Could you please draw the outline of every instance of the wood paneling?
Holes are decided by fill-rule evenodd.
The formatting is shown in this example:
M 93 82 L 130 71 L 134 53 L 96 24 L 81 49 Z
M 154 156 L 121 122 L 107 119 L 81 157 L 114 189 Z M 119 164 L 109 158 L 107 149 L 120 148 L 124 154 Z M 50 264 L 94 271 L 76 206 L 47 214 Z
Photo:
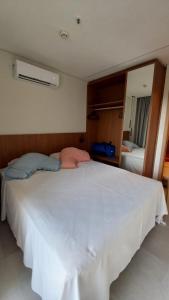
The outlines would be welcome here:
M 159 61 L 155 62 L 154 74 L 152 92 L 151 100 L 150 105 L 149 117 L 146 142 L 144 165 L 143 170 L 143 175 L 148 177 L 152 177 L 153 173 L 154 162 L 155 156 L 156 147 L 159 124 L 159 121 L 161 109 L 162 99 L 164 88 L 166 69 Z
M 99 119 L 97 131 L 96 142 L 111 142 L 116 148 L 116 156 L 118 157 L 120 156 L 121 144 L 121 139 L 122 123 L 122 119 L 121 117 L 122 113 L 121 109 L 115 109 L 117 110 L 113 110 L 101 111 L 99 114 L 100 119 Z
M 5 167 L 9 161 L 23 154 L 30 152 L 38 152 L 42 153 L 47 154 L 60 151 L 63 147 L 73 146 L 78 147 L 82 149 L 86 149 L 86 137 L 85 133 L 56 133 L 52 134 L 35 134 L 13 135 L 0 135 L 0 168 Z
M 102 103 L 109 102 L 117 101 L 121 100 L 123 103 L 125 93 L 125 89 L 126 73 L 122 73 L 121 76 L 113 76 L 109 78 L 111 79 L 105 80 L 98 80 L 98 83 L 97 81 L 91 82 L 88 84 L 88 104 Z

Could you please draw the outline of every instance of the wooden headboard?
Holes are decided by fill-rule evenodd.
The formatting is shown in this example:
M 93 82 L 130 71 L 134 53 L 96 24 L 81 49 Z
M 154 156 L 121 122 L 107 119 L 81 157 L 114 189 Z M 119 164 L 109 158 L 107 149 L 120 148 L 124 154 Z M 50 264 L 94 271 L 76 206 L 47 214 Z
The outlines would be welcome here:
M 39 152 L 44 154 L 48 154 L 60 151 L 62 148 L 70 146 L 78 147 L 82 149 L 86 149 L 86 137 L 85 133 L 53 133 L 51 134 L 35 134 L 13 135 L 0 135 L 0 168 L 5 167 L 9 161 L 20 156 L 21 155 L 30 152 Z
M 130 135 L 130 131 L 123 131 L 123 140 L 129 140 Z

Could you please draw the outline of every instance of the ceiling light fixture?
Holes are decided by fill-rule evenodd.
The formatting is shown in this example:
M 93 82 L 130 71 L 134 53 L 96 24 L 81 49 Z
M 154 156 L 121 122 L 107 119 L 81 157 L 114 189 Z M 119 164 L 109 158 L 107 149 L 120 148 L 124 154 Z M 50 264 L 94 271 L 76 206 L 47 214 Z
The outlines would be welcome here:
M 80 17 L 76 17 L 76 22 L 78 25 L 81 24 L 81 20 Z

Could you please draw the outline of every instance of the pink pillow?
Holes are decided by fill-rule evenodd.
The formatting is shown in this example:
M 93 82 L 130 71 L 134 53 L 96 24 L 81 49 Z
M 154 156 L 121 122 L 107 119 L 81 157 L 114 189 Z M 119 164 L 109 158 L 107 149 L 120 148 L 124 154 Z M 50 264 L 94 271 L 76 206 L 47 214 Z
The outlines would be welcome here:
M 90 157 L 87 151 L 81 150 L 77 148 L 73 147 L 67 147 L 62 150 L 60 154 L 61 163 L 61 167 L 64 168 L 76 168 L 78 166 L 78 162 L 85 162 L 90 160 Z
M 131 152 L 129 148 L 129 147 L 122 145 L 121 146 L 121 151 L 124 152 Z
M 71 157 L 65 157 L 64 154 L 61 160 L 61 168 L 66 169 L 73 169 L 78 167 L 78 163 L 77 160 L 76 160 Z

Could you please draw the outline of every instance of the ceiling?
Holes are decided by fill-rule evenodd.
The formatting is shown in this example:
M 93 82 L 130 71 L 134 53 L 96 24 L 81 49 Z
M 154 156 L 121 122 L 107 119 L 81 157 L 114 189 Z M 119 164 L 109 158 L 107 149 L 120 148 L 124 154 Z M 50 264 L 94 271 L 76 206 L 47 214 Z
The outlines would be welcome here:
M 64 72 L 86 80 L 92 79 L 118 70 L 130 65 L 156 57 L 160 59 L 165 63 L 169 63 L 169 0 L 103 0 L 35 0 L 5 0 L 0 2 L 0 48 L 14 53 L 29 59 L 55 68 Z M 71 37 L 67 40 L 62 40 L 57 33 L 60 29 L 67 30 Z M 76 21 L 77 16 L 81 16 L 81 24 L 77 26 Z
M 128 72 L 127 80 L 127 84 L 126 97 L 131 97 L 133 96 L 138 97 L 151 96 L 152 91 L 152 87 L 154 71 L 154 64 L 152 64 L 141 68 Z

